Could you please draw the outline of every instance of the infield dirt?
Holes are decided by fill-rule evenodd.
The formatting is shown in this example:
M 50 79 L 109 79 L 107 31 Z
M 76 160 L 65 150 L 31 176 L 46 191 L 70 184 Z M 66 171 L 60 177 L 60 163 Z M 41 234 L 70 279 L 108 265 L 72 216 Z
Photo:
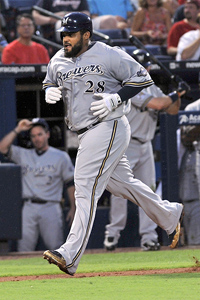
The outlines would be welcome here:
M 161 269 L 144 270 L 116 272 L 108 272 L 86 273 L 78 273 L 73 276 L 70 276 L 66 274 L 46 275 L 22 276 L 0 277 L 0 282 L 11 281 L 34 280 L 54 279 L 59 278 L 83 278 L 90 277 L 121 276 L 125 276 L 148 275 L 163 274 L 186 273 L 196 273 L 200 272 L 200 262 L 194 258 L 195 267 L 185 268 Z M 37 251 L 38 252 L 20 253 L 15 252 L 2 255 L 0 256 L 0 260 L 18 259 L 23 258 L 28 258 L 42 256 L 43 252 Z M 118 248 L 113 252 L 134 252 L 141 251 L 140 248 Z M 84 254 L 101 253 L 106 253 L 106 249 L 95 249 L 91 250 L 86 250 Z M 200 249 L 200 246 L 194 247 L 182 247 L 178 250 L 191 249 Z M 162 247 L 161 251 L 162 250 L 169 250 L 169 247 Z

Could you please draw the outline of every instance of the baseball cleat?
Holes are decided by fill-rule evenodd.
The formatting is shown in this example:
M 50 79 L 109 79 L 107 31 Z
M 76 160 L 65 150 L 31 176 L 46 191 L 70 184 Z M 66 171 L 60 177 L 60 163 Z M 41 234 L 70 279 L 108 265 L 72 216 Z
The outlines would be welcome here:
M 172 249 L 176 248 L 178 246 L 178 242 L 181 234 L 180 233 L 181 227 L 181 223 L 183 219 L 184 215 L 184 207 L 182 208 L 182 212 L 178 223 L 175 230 L 172 234 L 171 234 L 168 236 L 173 238 L 171 243 L 169 247 Z
M 117 246 L 117 244 L 114 240 L 114 237 L 106 237 L 104 241 L 104 245 L 106 249 L 106 250 L 110 251 L 114 251 Z
M 156 241 L 149 241 L 151 242 L 144 243 L 141 247 L 143 251 L 156 251 L 160 250 L 160 244 Z
M 69 272 L 66 266 L 66 262 L 62 255 L 57 251 L 53 250 L 46 250 L 43 254 L 43 258 L 47 260 L 51 265 L 52 263 L 59 267 L 59 269 L 67 274 L 71 275 L 72 277 L 73 275 L 73 274 Z

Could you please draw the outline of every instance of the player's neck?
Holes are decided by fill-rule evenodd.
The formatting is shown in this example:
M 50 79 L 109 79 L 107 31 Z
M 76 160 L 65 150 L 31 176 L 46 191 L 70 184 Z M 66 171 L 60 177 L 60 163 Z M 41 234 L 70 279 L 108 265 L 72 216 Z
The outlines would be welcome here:
M 36 153 L 39 155 L 43 154 L 44 153 L 49 149 L 49 145 L 45 145 L 44 147 L 39 148 L 35 148 Z
M 77 58 L 79 56 L 88 50 L 89 46 L 89 43 L 88 43 L 84 45 L 83 46 L 81 50 L 76 56 Z

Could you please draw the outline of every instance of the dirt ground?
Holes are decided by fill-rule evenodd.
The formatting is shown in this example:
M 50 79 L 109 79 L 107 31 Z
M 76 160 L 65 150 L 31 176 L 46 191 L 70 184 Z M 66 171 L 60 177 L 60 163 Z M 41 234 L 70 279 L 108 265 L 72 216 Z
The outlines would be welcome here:
M 73 276 L 68 275 L 63 273 L 62 274 L 50 275 L 24 276 L 0 277 L 0 282 L 11 281 L 34 280 L 56 279 L 57 278 L 83 278 L 90 277 L 121 276 L 125 276 L 146 275 L 163 274 L 186 273 L 196 273 L 200 272 L 200 263 L 194 256 L 194 267 L 188 268 L 164 269 L 160 270 L 154 269 L 156 270 L 146 270 L 115 272 L 88 273 L 78 273 Z M 42 257 L 43 252 L 37 251 L 38 252 L 22 253 L 11 253 L 0 256 L 0 260 L 16 259 L 23 258 L 38 257 L 38 256 Z M 141 251 L 140 248 L 118 248 L 113 252 L 134 252 Z M 106 253 L 106 249 L 96 249 L 92 250 L 86 250 L 84 254 L 101 253 Z M 200 247 L 182 247 L 178 250 L 191 249 L 200 249 Z M 169 247 L 162 247 L 161 250 L 169 250 Z

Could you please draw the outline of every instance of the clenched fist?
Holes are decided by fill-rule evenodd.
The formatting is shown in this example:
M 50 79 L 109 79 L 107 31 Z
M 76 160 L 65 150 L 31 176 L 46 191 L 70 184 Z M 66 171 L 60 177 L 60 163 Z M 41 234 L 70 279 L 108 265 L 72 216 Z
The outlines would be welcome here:
M 50 87 L 46 89 L 45 94 L 45 101 L 50 104 L 54 104 L 61 100 L 62 96 L 62 95 L 61 91 L 63 87 Z

